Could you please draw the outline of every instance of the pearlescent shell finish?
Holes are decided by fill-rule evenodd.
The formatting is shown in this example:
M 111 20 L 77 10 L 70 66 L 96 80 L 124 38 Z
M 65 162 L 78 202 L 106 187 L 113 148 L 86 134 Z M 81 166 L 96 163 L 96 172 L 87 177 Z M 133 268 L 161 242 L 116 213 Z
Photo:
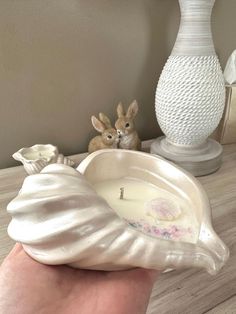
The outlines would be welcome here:
M 161 158 L 144 153 L 132 151 L 110 149 L 98 151 L 88 156 L 76 170 L 65 165 L 53 164 L 44 168 L 41 173 L 27 177 L 18 196 L 8 205 L 7 209 L 12 218 L 8 228 L 8 232 L 11 238 L 22 243 L 25 250 L 31 257 L 42 263 L 54 265 L 63 264 L 86 269 L 107 270 L 119 270 L 140 267 L 155 269 L 194 267 L 205 268 L 209 273 L 214 274 L 223 266 L 228 257 L 228 249 L 214 232 L 210 222 L 210 206 L 205 192 L 197 180 L 186 172 Z M 91 184 L 113 178 L 119 178 L 125 176 L 136 178 L 156 184 L 174 194 L 181 195 L 188 200 L 199 221 L 199 238 L 196 244 L 165 240 L 149 236 L 131 227 L 109 207 L 106 201 L 97 195 Z

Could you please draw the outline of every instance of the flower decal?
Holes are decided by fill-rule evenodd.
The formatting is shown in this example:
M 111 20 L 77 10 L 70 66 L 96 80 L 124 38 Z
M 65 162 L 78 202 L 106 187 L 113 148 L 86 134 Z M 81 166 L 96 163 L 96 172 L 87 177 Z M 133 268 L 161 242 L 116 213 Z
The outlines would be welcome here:
M 190 227 L 186 228 L 181 227 L 173 224 L 167 227 L 163 227 L 149 224 L 148 222 L 143 219 L 137 220 L 139 221 L 125 219 L 128 224 L 134 228 L 139 230 L 146 234 L 156 237 L 168 240 L 183 241 L 184 241 L 184 239 L 187 235 L 189 236 L 193 235 L 193 231 Z

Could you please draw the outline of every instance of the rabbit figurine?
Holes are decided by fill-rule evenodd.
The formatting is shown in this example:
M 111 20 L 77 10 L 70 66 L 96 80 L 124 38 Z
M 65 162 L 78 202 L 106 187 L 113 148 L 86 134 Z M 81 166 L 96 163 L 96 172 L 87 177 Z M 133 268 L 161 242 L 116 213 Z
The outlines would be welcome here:
M 98 119 L 94 116 L 91 117 L 91 121 L 93 126 L 101 135 L 99 135 L 95 137 L 89 142 L 88 150 L 89 154 L 100 149 L 111 148 L 117 148 L 118 146 L 119 138 L 117 132 L 111 125 L 111 123 L 109 119 L 105 114 L 101 113 L 99 113 L 99 119 Z
M 115 124 L 120 141 L 118 147 L 124 149 L 137 150 L 141 150 L 141 142 L 138 135 L 137 131 L 135 129 L 134 123 L 134 119 L 138 112 L 138 104 L 136 100 L 130 104 L 128 108 L 127 113 L 125 113 L 123 106 L 120 102 L 117 107 L 117 112 L 118 118 Z

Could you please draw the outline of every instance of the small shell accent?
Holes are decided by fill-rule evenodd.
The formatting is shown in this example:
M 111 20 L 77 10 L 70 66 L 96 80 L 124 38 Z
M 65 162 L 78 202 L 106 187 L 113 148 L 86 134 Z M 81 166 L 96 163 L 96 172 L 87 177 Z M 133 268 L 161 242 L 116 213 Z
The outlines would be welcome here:
M 181 214 L 181 210 L 180 206 L 176 203 L 174 201 L 163 198 L 155 198 L 146 203 L 146 215 L 150 216 L 157 222 L 159 221 L 157 220 L 171 221 L 176 220 Z
M 41 172 L 42 169 L 48 165 L 54 163 L 64 164 L 70 166 L 74 166 L 75 163 L 73 161 L 59 153 L 57 147 L 50 144 L 37 144 L 30 147 L 26 147 L 22 148 L 12 155 L 13 158 L 18 161 L 21 161 L 26 171 L 29 175 L 35 174 Z
M 61 164 L 67 165 L 73 167 L 75 164 L 75 162 L 70 159 L 69 158 L 64 156 L 63 154 L 59 154 L 57 159 L 56 163 Z

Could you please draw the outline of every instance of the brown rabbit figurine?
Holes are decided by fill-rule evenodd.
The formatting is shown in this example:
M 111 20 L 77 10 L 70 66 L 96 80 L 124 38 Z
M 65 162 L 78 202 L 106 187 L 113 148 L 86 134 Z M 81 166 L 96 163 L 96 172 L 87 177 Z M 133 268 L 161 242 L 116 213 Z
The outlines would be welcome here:
M 98 119 L 94 116 L 91 117 L 92 124 L 93 126 L 101 135 L 94 137 L 89 143 L 88 150 L 89 154 L 100 149 L 111 148 L 117 148 L 119 140 L 119 138 L 117 132 L 114 128 L 112 128 L 109 118 L 104 114 L 103 113 L 99 113 L 99 119 Z
M 117 107 L 117 112 L 118 118 L 115 124 L 120 141 L 118 147 L 124 149 L 137 150 L 141 150 L 141 142 L 138 135 L 137 131 L 135 129 L 134 123 L 134 119 L 138 112 L 138 104 L 136 100 L 129 105 L 126 115 L 123 106 L 120 102 Z

